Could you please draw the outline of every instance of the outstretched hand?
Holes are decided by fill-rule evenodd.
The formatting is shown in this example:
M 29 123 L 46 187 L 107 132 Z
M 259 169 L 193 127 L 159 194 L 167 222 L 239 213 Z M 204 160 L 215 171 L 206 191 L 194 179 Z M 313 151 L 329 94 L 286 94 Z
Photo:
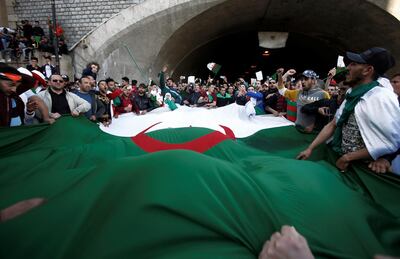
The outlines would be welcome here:
M 296 159 L 301 160 L 306 160 L 311 156 L 312 152 L 313 151 L 309 148 L 307 148 L 307 149 L 301 152 L 296 158 Z

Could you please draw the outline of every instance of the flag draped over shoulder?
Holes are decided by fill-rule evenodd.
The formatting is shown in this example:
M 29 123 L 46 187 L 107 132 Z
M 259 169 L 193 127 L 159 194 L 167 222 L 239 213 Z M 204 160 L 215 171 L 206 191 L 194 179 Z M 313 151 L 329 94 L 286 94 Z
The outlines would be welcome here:
M 262 130 L 246 138 L 238 139 L 227 138 L 201 152 L 178 149 L 147 152 L 130 137 L 116 137 L 103 132 L 94 124 L 83 118 L 60 118 L 55 124 L 0 129 L 0 210 L 26 199 L 43 198 L 45 203 L 13 219 L 0 223 L 0 258 L 256 258 L 266 240 L 284 224 L 292 225 L 306 237 L 316 258 L 371 258 L 375 253 L 400 255 L 400 207 L 398 201 L 400 194 L 400 179 L 392 174 L 378 175 L 369 172 L 364 164 L 354 164 L 347 174 L 340 174 L 331 163 L 337 157 L 324 146 L 315 151 L 309 162 L 292 159 L 311 142 L 314 136 L 301 134 L 291 126 Z M 149 137 L 165 144 L 187 143 L 212 133 L 212 129 L 192 128 L 164 129 L 145 134 Z

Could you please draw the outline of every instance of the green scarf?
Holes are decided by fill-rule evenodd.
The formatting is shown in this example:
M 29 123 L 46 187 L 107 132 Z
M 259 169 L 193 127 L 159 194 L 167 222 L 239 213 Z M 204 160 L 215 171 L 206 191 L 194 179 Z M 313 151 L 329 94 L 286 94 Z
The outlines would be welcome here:
M 342 113 L 339 119 L 336 124 L 336 128 L 333 136 L 332 147 L 335 152 L 341 153 L 342 133 L 342 129 L 344 124 L 348 121 L 349 117 L 354 111 L 355 107 L 360 100 L 363 95 L 379 84 L 377 81 L 373 81 L 367 84 L 360 85 L 352 90 L 351 93 L 347 94 L 345 98 L 346 102 Z
M 213 96 L 211 95 L 212 94 L 207 92 L 208 98 L 210 103 L 214 101 L 213 98 Z

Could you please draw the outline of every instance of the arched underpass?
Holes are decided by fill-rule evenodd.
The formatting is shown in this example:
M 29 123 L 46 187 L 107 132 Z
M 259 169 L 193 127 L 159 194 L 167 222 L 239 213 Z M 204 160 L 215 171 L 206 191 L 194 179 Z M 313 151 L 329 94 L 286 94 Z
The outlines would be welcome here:
M 110 76 L 118 79 L 125 75 L 145 81 L 149 77 L 154 78 L 164 64 L 168 64 L 174 76 L 195 74 L 201 76 L 207 76 L 206 63 L 213 61 L 223 65 L 222 73 L 232 77 L 243 75 L 247 71 L 250 75 L 257 70 L 262 70 L 269 74 L 279 66 L 292 66 L 299 69 L 312 68 L 323 74 L 336 63 L 336 56 L 347 50 L 360 51 L 373 46 L 382 46 L 390 50 L 400 63 L 400 23 L 398 14 L 390 9 L 394 4 L 400 4 L 398 0 L 378 1 L 359 0 L 355 1 L 335 0 L 314 1 L 308 0 L 228 0 L 185 0 L 170 1 L 148 0 L 141 4 L 128 8 L 112 18 L 87 35 L 74 49 L 75 70 L 80 72 L 85 63 L 91 60 L 97 60 L 103 67 L 100 77 Z M 286 48 L 271 51 L 271 55 L 266 58 L 261 57 L 262 49 L 258 47 L 258 31 L 277 31 L 290 32 Z M 399 66 L 391 71 L 398 70 Z

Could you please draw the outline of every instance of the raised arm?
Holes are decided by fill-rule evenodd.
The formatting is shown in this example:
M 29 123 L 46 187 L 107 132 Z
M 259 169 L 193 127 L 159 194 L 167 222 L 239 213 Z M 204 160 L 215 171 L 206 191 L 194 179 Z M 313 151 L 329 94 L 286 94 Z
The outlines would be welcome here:
M 299 92 L 300 91 L 296 89 L 294 90 L 290 90 L 285 87 L 284 82 L 289 75 L 293 75 L 297 72 L 293 69 L 288 70 L 285 74 L 283 74 L 284 70 L 285 69 L 281 68 L 277 70 L 278 82 L 278 89 L 280 94 L 286 98 L 290 99 L 291 100 L 296 100 Z

